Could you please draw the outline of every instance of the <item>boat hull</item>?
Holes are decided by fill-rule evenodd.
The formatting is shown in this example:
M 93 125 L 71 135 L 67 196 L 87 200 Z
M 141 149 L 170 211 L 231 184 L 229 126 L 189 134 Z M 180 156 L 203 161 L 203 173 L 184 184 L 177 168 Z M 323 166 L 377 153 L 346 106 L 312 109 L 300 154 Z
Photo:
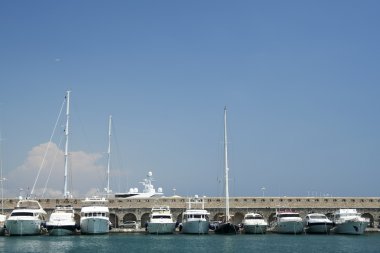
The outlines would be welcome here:
M 333 231 L 338 234 L 348 234 L 359 235 L 364 234 L 365 230 L 368 225 L 368 222 L 360 221 L 346 221 L 346 222 L 338 224 L 333 228 Z
M 82 218 L 81 221 L 80 226 L 81 230 L 81 234 L 105 234 L 109 232 L 109 221 L 110 220 L 99 217 L 95 218 L 94 217 L 90 218 Z
M 239 232 L 239 227 L 231 223 L 220 223 L 215 229 L 215 233 L 218 234 L 238 234 Z
M 8 219 L 5 224 L 7 230 L 9 235 L 13 235 L 17 236 L 17 235 L 21 236 L 26 235 L 40 235 L 42 231 L 41 229 L 42 225 L 42 221 L 40 220 L 21 219 L 13 220 Z
M 196 220 L 194 221 L 187 221 L 182 224 L 182 233 L 189 234 L 207 234 L 209 231 L 209 221 L 203 220 Z
M 330 231 L 333 226 L 332 222 L 330 223 L 323 222 L 319 222 L 317 223 L 308 223 L 306 226 L 305 231 L 308 233 L 315 233 L 326 234 L 330 233 Z
M 274 226 L 272 230 L 272 232 L 286 234 L 299 234 L 304 232 L 304 226 L 302 221 L 285 221 L 281 222 L 277 222 Z
M 166 223 L 162 222 L 148 222 L 147 227 L 147 231 L 151 234 L 170 234 L 174 233 L 176 227 L 176 223 L 174 222 L 170 222 Z
M 265 234 L 267 229 L 267 225 L 253 224 L 244 224 L 243 227 L 245 233 L 248 234 Z
M 47 223 L 46 225 L 49 235 L 63 236 L 64 235 L 72 235 L 74 234 L 76 230 L 76 226 L 74 222 L 74 224 L 62 225 L 64 224 L 51 224 Z

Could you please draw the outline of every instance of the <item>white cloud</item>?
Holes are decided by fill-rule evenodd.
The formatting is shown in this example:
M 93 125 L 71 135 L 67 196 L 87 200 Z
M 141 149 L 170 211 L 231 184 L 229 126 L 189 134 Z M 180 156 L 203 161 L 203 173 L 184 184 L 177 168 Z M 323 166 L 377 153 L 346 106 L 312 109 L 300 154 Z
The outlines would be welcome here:
M 44 143 L 34 147 L 29 151 L 23 164 L 9 173 L 7 185 L 9 187 L 8 192 L 12 191 L 13 197 L 19 194 L 19 189 L 23 188 L 25 192 L 30 192 L 37 177 L 38 171 L 41 166 L 48 144 L 49 150 L 46 156 L 33 193 L 40 198 L 44 192 L 44 197 L 63 197 L 64 165 L 64 152 L 54 143 Z M 81 197 L 96 193 L 98 189 L 103 189 L 105 186 L 105 165 L 100 163 L 103 154 L 95 153 L 87 153 L 83 151 L 74 151 L 69 153 L 69 161 L 68 166 L 69 170 L 68 179 L 68 189 L 74 197 Z M 45 186 L 47 186 L 44 191 Z

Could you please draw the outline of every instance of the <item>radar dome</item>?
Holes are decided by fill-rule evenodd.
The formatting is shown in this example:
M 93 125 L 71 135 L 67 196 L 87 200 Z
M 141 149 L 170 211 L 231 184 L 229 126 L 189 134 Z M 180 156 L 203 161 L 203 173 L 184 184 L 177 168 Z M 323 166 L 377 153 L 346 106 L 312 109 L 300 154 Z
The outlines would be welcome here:
M 160 186 L 158 189 L 159 194 L 160 193 L 164 192 L 163 191 L 163 190 Z
M 150 170 L 148 173 L 149 178 L 150 177 L 152 176 L 152 172 Z

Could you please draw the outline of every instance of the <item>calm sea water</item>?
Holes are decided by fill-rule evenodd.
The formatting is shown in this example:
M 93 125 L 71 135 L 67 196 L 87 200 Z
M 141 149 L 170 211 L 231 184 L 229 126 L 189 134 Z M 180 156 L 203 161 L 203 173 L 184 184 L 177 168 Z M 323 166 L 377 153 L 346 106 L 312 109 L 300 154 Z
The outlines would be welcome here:
M 370 233 L 361 236 L 327 235 L 280 235 L 276 234 L 258 235 L 214 235 L 214 234 L 198 236 L 199 235 L 184 235 L 180 234 L 168 235 L 124 234 L 114 234 L 95 236 L 67 236 L 63 237 L 45 236 L 5 237 L 0 237 L 0 252 L 52 252 L 56 253 L 61 252 L 92 252 L 193 252 L 205 252 L 209 253 L 218 252 L 258 252 L 285 253 L 304 252 L 327 253 L 331 252 L 358 253 L 362 252 L 365 253 L 380 252 L 380 233 Z

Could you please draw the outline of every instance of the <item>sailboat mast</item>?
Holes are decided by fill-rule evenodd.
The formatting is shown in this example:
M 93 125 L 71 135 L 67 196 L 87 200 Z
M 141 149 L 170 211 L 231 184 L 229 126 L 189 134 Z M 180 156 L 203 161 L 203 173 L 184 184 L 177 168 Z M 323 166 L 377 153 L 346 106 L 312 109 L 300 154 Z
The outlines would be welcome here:
M 0 174 L 1 190 L 1 214 L 5 213 L 4 212 L 4 206 L 3 186 L 3 181 L 6 179 L 4 178 L 3 177 L 3 169 L 2 164 L 3 166 L 2 153 L 2 137 L 1 128 L 0 130 Z
M 67 187 L 68 177 L 67 179 L 68 173 L 68 154 L 69 134 L 69 122 L 70 116 L 69 112 L 70 106 L 70 92 L 72 91 L 67 91 L 66 100 L 66 118 L 65 137 L 66 141 L 65 142 L 64 164 L 64 198 L 69 198 L 69 193 Z
M 224 157 L 225 177 L 225 196 L 226 216 L 226 222 L 228 222 L 230 218 L 229 209 L 229 181 L 228 174 L 229 170 L 228 165 L 228 155 L 227 129 L 227 109 L 225 106 L 224 111 Z
M 109 118 L 109 128 L 108 135 L 109 139 L 108 144 L 108 149 L 107 154 L 108 154 L 107 171 L 107 188 L 106 190 L 107 194 L 107 198 L 110 193 L 110 166 L 111 148 L 111 137 L 112 119 L 112 115 L 110 115 Z

